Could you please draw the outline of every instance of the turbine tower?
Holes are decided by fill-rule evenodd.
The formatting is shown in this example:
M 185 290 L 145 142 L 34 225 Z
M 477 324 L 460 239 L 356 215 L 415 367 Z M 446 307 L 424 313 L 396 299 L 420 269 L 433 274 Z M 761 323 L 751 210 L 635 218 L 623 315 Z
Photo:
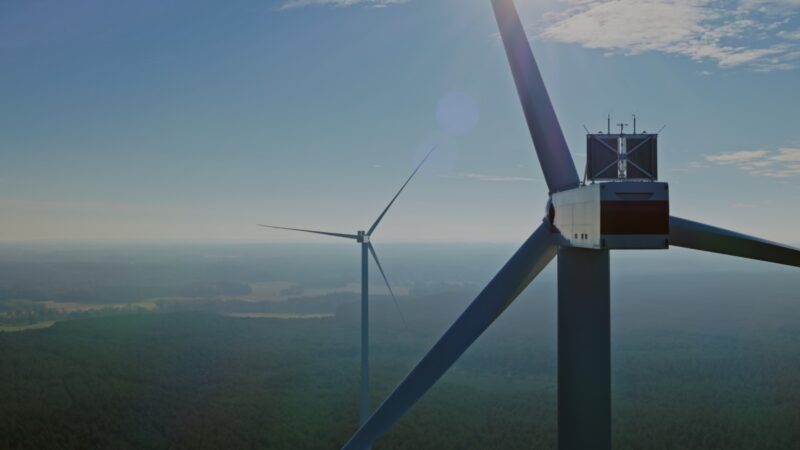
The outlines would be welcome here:
M 451 366 L 557 255 L 558 293 L 558 440 L 560 449 L 609 449 L 611 445 L 610 323 L 610 291 L 609 250 L 614 249 L 650 249 L 676 246 L 800 267 L 800 250 L 779 244 L 669 215 L 668 184 L 655 181 L 655 135 L 636 134 L 630 135 L 587 135 L 587 172 L 594 182 L 587 184 L 581 183 L 555 113 L 512 0 L 491 0 L 524 114 L 550 194 L 544 220 L 437 342 L 343 447 L 347 450 L 364 450 L 384 434 Z
M 354 234 L 350 234 L 285 227 L 261 224 L 259 226 L 270 228 L 303 232 L 355 240 L 361 247 L 361 365 L 360 388 L 359 411 L 360 425 L 364 424 L 369 416 L 369 375 L 368 352 L 369 319 L 368 298 L 368 276 L 369 254 L 371 254 L 388 289 L 404 325 L 406 324 L 398 303 L 375 251 L 370 238 L 385 215 L 404 189 L 436 148 L 435 145 L 425 156 L 367 231 L 359 230 Z

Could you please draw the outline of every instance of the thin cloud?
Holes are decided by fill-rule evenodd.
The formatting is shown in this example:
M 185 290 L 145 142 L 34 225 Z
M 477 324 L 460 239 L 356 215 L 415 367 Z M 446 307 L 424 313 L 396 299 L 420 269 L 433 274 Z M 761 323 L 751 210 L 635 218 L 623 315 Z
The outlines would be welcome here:
M 706 157 L 708 161 L 720 164 L 729 164 L 744 163 L 762 159 L 767 155 L 767 151 L 763 150 L 758 150 L 754 151 L 741 151 L 717 154 Z
M 791 162 L 800 162 L 800 148 L 782 148 L 778 150 L 778 154 L 773 156 L 772 160 L 776 161 Z
M 800 1 L 773 1 L 769 2 L 746 0 L 725 4 L 714 0 L 562 0 L 567 6 L 565 11 L 547 14 L 545 18 L 549 23 L 540 36 L 552 41 L 578 44 L 584 47 L 631 55 L 652 52 L 683 55 L 693 60 L 715 62 L 720 68 L 745 67 L 758 71 L 767 71 L 794 68 L 800 61 L 800 44 L 796 36 L 796 20 L 791 13 L 800 10 Z
M 310 6 L 348 7 L 355 6 L 361 6 L 371 8 L 381 8 L 403 3 L 407 2 L 409 0 L 288 0 L 277 9 L 284 10 Z
M 752 175 L 772 177 L 775 178 L 787 178 L 796 176 L 800 176 L 800 148 L 780 148 L 776 151 L 771 152 L 764 150 L 730 152 L 707 156 L 706 160 L 713 163 L 721 165 L 733 165 L 739 169 Z

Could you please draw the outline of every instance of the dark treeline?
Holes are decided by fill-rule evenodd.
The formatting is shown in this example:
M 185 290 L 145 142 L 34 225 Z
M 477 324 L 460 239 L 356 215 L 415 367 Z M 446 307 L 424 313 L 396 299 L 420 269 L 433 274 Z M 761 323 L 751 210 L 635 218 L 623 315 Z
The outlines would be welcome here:
M 57 321 L 50 329 L 0 333 L 0 449 L 228 449 L 336 449 L 354 431 L 357 420 L 359 317 L 358 293 L 335 290 L 358 280 L 358 253 L 352 246 L 207 246 L 34 250 L 0 245 L 0 325 Z M 800 278 L 785 269 L 693 254 L 691 260 L 670 259 L 671 252 L 612 257 L 613 433 L 614 449 L 798 449 L 800 443 Z M 437 384 L 374 448 L 379 449 L 556 448 L 555 267 L 550 267 L 538 278 Z M 371 298 L 372 402 L 376 407 L 457 316 L 514 248 L 386 247 L 381 258 L 393 284 L 410 292 L 398 298 L 409 325 L 404 329 L 391 300 L 374 289 Z M 223 317 L 228 313 L 336 314 L 325 319 L 283 320 Z M 268 299 L 257 283 L 270 281 L 287 288 Z
M 353 432 L 357 419 L 358 329 L 357 308 L 344 308 L 336 318 L 307 320 L 237 319 L 202 313 L 126 315 L 60 322 L 49 329 L 0 335 L 0 448 L 136 449 L 157 448 L 214 449 L 230 448 L 335 449 Z M 783 327 L 742 337 L 678 332 L 631 333 L 614 340 L 614 449 L 797 449 L 800 435 L 800 327 Z M 486 334 L 428 394 L 374 447 L 378 449 L 555 448 L 556 422 L 554 327 L 532 327 L 530 322 L 510 318 Z M 403 329 L 385 299 L 376 302 L 373 332 L 373 405 L 377 405 L 435 339 L 456 307 L 431 308 L 440 318 L 427 321 L 411 313 L 412 330 Z

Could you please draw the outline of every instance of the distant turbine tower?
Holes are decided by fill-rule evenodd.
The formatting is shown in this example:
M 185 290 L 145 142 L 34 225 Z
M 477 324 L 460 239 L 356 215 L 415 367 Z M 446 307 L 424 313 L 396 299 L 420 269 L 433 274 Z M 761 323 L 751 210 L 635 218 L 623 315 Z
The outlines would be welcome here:
M 369 333 L 368 324 L 369 317 L 368 310 L 368 252 L 371 254 L 385 282 L 404 325 L 407 326 L 401 310 L 372 244 L 369 239 L 389 209 L 407 185 L 437 147 L 435 145 L 425 156 L 371 226 L 366 232 L 360 230 L 355 234 L 348 234 L 259 224 L 259 226 L 276 229 L 289 230 L 352 239 L 361 244 L 361 358 L 360 403 L 360 424 L 364 424 L 369 416 L 369 380 L 368 357 L 368 337 Z
M 629 135 L 587 134 L 587 168 L 592 181 L 603 179 L 602 174 L 612 170 L 615 181 L 585 185 L 581 184 L 558 121 L 512 0 L 491 0 L 523 110 L 550 193 L 544 221 L 533 233 L 415 367 L 344 446 L 345 450 L 364 450 L 384 434 L 451 366 L 553 259 L 558 254 L 558 440 L 560 449 L 609 449 L 611 445 L 610 322 L 609 249 L 666 248 L 671 245 L 800 267 L 800 250 L 779 244 L 669 215 L 667 183 L 655 181 L 655 135 L 635 134 Z

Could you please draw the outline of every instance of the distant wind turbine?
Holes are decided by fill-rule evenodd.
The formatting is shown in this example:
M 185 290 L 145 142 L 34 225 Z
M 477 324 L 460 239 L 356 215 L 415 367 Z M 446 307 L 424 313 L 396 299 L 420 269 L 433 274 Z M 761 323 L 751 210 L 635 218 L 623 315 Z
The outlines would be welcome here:
M 360 397 L 360 424 L 364 424 L 369 416 L 369 376 L 368 353 L 369 318 L 368 301 L 368 254 L 371 254 L 384 280 L 402 321 L 407 328 L 406 322 L 393 291 L 389 283 L 370 238 L 385 215 L 404 189 L 437 147 L 435 145 L 425 156 L 367 231 L 360 230 L 353 234 L 341 233 L 259 224 L 259 226 L 276 229 L 296 231 L 349 239 L 352 239 L 361 244 L 361 364 Z

